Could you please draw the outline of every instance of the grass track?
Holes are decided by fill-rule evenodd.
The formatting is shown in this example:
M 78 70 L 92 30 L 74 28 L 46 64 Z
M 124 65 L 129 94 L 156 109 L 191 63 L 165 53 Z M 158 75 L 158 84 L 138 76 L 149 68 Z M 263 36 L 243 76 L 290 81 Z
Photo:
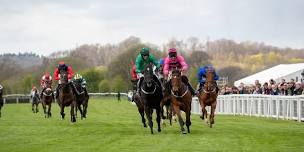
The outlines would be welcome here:
M 71 151 L 76 152 L 93 151 L 107 151 L 116 152 L 131 151 L 129 152 L 146 151 L 156 152 L 165 151 L 182 151 L 186 152 L 199 151 L 289 151 L 303 151 L 304 147 L 304 123 L 299 123 L 294 121 L 276 120 L 263 118 L 236 116 L 229 116 L 217 115 L 215 121 L 215 128 L 209 129 L 197 115 L 192 115 L 191 119 L 192 123 L 190 134 L 184 135 L 180 134 L 178 123 L 174 123 L 172 127 L 167 124 L 160 134 L 154 126 L 155 135 L 151 135 L 149 129 L 142 127 L 141 121 L 136 107 L 125 100 L 119 103 L 111 97 L 90 100 L 88 111 L 88 118 L 84 120 L 77 119 L 76 125 L 69 122 L 69 108 L 66 108 L 66 120 L 61 120 L 59 116 L 59 108 L 57 104 L 53 104 L 52 115 L 54 116 L 50 119 L 45 119 L 43 114 L 41 105 L 38 114 L 32 114 L 30 104 L 9 104 L 4 106 L 2 110 L 2 118 L 0 118 L 0 152 L 34 152 L 38 151 L 47 152 L 58 152 Z M 153 125 L 156 126 L 155 120 Z

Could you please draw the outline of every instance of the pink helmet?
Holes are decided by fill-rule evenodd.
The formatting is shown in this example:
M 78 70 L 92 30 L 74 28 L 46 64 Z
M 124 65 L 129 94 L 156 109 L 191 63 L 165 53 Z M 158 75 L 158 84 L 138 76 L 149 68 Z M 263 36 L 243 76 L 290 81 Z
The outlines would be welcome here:
M 174 48 L 170 48 L 168 51 L 169 55 L 171 53 L 177 53 L 176 49 Z
M 50 79 L 50 75 L 47 71 L 47 73 L 45 73 L 45 79 Z

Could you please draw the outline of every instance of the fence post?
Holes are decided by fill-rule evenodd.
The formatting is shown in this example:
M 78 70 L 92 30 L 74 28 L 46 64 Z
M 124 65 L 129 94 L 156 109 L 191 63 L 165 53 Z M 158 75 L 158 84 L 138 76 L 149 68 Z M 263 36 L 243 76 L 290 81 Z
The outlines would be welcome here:
M 302 108 L 302 103 L 301 105 L 302 101 L 303 100 L 299 99 L 297 101 L 297 108 L 298 112 L 297 110 L 298 118 L 298 122 L 301 122 Z
M 16 103 L 19 104 L 19 97 L 16 98 Z
M 5 105 L 6 103 L 6 98 L 3 98 L 3 101 Z
M 279 103 L 280 105 L 280 100 L 278 99 L 276 99 L 276 115 L 277 121 L 279 118 L 279 114 L 280 106 Z

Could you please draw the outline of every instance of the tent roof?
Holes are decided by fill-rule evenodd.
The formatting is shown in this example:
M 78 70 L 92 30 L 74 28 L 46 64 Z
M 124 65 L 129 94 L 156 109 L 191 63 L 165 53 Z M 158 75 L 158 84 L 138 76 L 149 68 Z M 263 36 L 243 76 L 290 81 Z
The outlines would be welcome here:
M 299 63 L 295 64 L 281 64 L 268 69 L 262 71 L 257 73 L 241 79 L 234 82 L 234 85 L 237 86 L 242 82 L 246 85 L 253 84 L 255 80 L 259 80 L 261 84 L 262 83 L 267 82 L 271 79 L 275 79 L 274 80 L 285 76 L 290 74 L 304 69 L 304 63 Z

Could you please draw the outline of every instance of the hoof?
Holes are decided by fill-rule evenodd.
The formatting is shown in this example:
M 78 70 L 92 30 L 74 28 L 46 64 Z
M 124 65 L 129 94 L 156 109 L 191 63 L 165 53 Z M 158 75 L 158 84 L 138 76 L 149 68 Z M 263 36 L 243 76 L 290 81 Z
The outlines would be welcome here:
M 186 134 L 188 133 L 184 130 L 183 132 L 182 130 L 182 134 Z
M 143 128 L 147 128 L 147 125 L 146 124 L 142 125 L 145 127 Z
M 161 129 L 158 129 L 158 132 L 161 132 Z

